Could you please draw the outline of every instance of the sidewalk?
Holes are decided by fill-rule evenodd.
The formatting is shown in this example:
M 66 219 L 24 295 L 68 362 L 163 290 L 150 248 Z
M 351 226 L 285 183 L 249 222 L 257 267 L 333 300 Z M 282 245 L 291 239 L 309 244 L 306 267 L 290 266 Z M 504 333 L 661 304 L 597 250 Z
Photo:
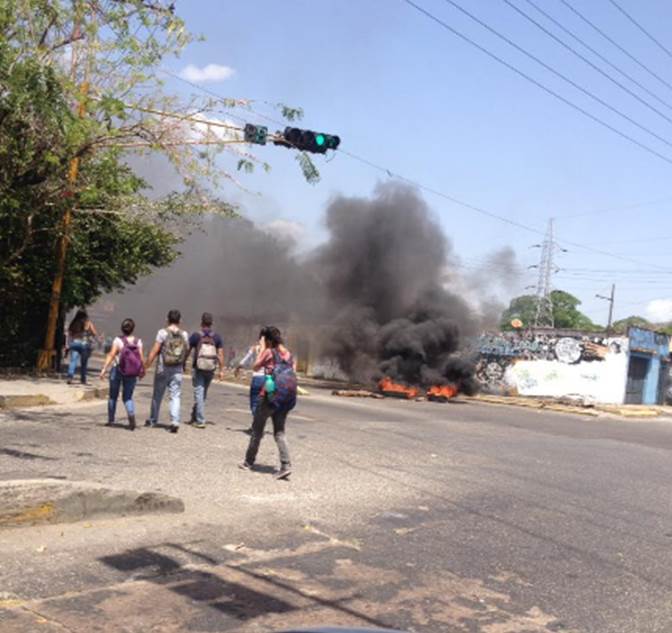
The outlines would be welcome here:
M 495 405 L 514 406 L 551 411 L 555 411 L 597 417 L 603 415 L 612 415 L 629 418 L 645 418 L 672 417 L 672 407 L 667 407 L 660 405 L 601 404 L 597 403 L 588 405 L 584 405 L 558 399 L 514 396 L 504 396 L 485 394 L 479 394 L 468 399 L 478 402 Z
M 69 404 L 81 401 L 107 397 L 107 382 L 101 382 L 96 379 L 96 385 L 91 378 L 91 384 L 82 385 L 78 382 L 69 386 L 64 379 L 40 377 L 25 377 L 21 378 L 0 378 L 0 409 L 62 404 Z

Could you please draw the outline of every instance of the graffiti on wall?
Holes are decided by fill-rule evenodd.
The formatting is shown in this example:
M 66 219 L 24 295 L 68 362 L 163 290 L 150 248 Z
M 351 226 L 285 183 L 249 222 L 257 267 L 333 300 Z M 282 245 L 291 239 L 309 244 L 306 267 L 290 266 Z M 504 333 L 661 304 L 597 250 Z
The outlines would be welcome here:
M 594 335 L 574 336 L 563 336 L 554 332 L 484 333 L 478 340 L 478 359 L 476 373 L 477 378 L 486 391 L 515 391 L 521 393 L 543 389 L 539 383 L 553 384 L 549 391 L 563 390 L 557 383 L 576 383 L 575 377 L 583 383 L 593 384 L 603 370 L 596 366 L 602 364 L 610 357 L 623 354 L 628 341 L 620 338 L 608 338 Z M 539 372 L 543 366 L 543 376 Z

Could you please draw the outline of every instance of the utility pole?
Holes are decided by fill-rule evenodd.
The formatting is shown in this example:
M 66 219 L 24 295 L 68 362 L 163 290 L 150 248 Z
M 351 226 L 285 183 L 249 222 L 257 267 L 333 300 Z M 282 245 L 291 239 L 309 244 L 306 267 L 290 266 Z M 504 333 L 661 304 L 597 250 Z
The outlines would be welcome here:
M 37 370 L 44 371 L 49 368 L 55 355 L 55 337 L 60 308 L 60 302 L 65 272 L 66 260 L 73 209 L 73 201 L 67 199 L 61 225 L 61 232 L 57 243 L 56 254 L 56 272 L 53 280 L 47 324 L 47 328 L 43 347 L 40 351 L 37 362 Z M 69 198 L 73 197 L 73 191 L 78 175 L 80 158 L 76 156 L 70 160 L 67 179 L 68 187 L 65 197 Z M 86 100 L 89 88 L 87 63 L 87 71 L 80 87 L 80 97 L 77 112 L 79 118 L 84 118 L 86 111 Z M 72 76 L 76 78 L 77 61 L 76 50 L 77 46 L 73 43 L 71 67 Z M 73 28 L 73 42 L 78 40 L 81 34 L 81 20 L 77 19 Z
M 609 308 L 607 330 L 607 336 L 611 335 L 611 331 L 613 319 L 614 300 L 615 294 L 615 284 L 612 284 L 611 288 L 611 292 L 609 297 L 598 294 L 594 295 L 598 298 L 605 300 L 609 302 Z
M 548 222 L 548 226 L 544 240 L 541 245 L 541 255 L 540 262 L 538 266 L 538 279 L 536 289 L 536 310 L 534 324 L 534 328 L 545 327 L 554 327 L 553 305 L 551 296 L 552 288 L 551 278 L 555 270 L 554 258 L 555 254 L 556 244 L 554 240 L 554 219 L 550 218 Z

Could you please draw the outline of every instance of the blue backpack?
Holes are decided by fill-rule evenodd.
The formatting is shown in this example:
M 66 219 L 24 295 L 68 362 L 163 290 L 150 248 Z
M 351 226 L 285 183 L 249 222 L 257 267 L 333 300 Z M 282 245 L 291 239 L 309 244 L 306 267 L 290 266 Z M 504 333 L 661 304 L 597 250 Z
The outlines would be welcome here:
M 268 388 L 266 391 L 269 402 L 274 409 L 281 412 L 289 412 L 295 407 L 297 394 L 297 378 L 292 365 L 291 355 L 288 360 L 283 360 L 279 353 L 273 349 L 274 367 L 271 374 L 275 388 L 270 394 Z

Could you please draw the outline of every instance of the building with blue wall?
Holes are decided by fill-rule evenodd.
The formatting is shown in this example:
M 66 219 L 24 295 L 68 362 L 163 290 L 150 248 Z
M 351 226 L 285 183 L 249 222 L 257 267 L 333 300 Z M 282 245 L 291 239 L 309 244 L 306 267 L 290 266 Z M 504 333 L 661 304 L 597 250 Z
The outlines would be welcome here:
M 663 404 L 665 396 L 669 368 L 670 348 L 670 337 L 664 334 L 636 327 L 630 327 L 628 331 L 628 341 L 629 359 L 625 398 L 625 404 Z

